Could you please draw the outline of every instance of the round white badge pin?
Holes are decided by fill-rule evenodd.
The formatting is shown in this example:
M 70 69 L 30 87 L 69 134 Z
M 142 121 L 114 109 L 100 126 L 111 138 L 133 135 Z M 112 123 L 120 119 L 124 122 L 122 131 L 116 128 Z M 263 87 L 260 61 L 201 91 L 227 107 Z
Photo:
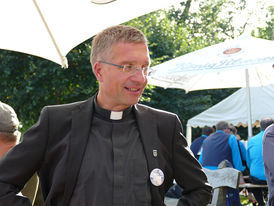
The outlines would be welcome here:
M 158 186 L 162 185 L 164 181 L 164 174 L 161 169 L 157 168 L 156 168 L 152 170 L 150 174 L 150 180 L 153 185 Z

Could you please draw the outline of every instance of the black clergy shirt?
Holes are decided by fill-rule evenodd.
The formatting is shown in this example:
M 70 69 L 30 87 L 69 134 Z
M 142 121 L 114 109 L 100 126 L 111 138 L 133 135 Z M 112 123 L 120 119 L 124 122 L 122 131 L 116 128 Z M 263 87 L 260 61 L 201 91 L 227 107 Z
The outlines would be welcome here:
M 99 107 L 95 102 L 94 112 L 88 144 L 84 155 L 76 185 L 70 204 L 70 206 L 146 206 L 151 206 L 151 198 L 149 182 L 149 177 L 147 163 L 139 132 L 132 107 L 130 107 L 123 111 L 121 118 L 120 120 L 110 120 L 111 111 L 105 110 Z

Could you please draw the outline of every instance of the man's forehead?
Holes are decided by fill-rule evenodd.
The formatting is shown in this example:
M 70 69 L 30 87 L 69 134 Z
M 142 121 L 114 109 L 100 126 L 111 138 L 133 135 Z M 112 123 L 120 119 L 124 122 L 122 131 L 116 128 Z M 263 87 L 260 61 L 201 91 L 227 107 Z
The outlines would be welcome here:
M 149 50 L 146 44 L 145 43 L 141 43 L 123 42 L 118 42 L 114 44 L 113 44 L 111 48 L 111 53 L 109 54 L 113 57 L 111 58 L 117 58 L 117 52 L 119 53 L 123 53 L 123 56 L 118 56 L 121 58 L 123 58 L 124 56 L 125 61 L 133 61 L 138 59 L 142 59 L 148 66 L 150 63 L 150 59 Z M 143 51 L 142 55 L 140 55 L 140 52 L 140 51 L 144 50 Z M 129 59 L 132 58 L 132 60 Z

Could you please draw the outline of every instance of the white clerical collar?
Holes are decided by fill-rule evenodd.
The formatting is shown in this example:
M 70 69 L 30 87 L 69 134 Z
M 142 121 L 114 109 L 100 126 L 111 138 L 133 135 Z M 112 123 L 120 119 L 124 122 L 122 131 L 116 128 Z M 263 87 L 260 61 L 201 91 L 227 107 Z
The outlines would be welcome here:
M 97 103 L 96 98 L 94 100 L 94 108 L 96 113 L 100 115 L 100 116 L 105 118 L 109 120 L 121 120 L 130 114 L 132 110 L 132 106 L 129 107 L 122 111 L 113 111 L 104 109 L 100 107 Z
M 110 114 L 110 119 L 113 120 L 121 120 L 123 116 L 123 111 L 117 111 L 119 112 L 115 111 L 111 111 Z

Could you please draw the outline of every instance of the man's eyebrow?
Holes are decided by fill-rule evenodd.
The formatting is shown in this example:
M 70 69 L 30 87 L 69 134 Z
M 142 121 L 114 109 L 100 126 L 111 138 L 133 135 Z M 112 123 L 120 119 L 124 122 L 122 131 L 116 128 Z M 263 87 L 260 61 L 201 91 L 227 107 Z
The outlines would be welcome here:
M 130 65 L 134 65 L 138 63 L 136 61 L 132 61 L 126 60 L 127 61 L 123 61 L 119 64 L 123 65 L 127 65 L 126 64 Z M 141 64 L 145 66 L 150 66 L 150 62 L 146 62 L 144 63 Z

